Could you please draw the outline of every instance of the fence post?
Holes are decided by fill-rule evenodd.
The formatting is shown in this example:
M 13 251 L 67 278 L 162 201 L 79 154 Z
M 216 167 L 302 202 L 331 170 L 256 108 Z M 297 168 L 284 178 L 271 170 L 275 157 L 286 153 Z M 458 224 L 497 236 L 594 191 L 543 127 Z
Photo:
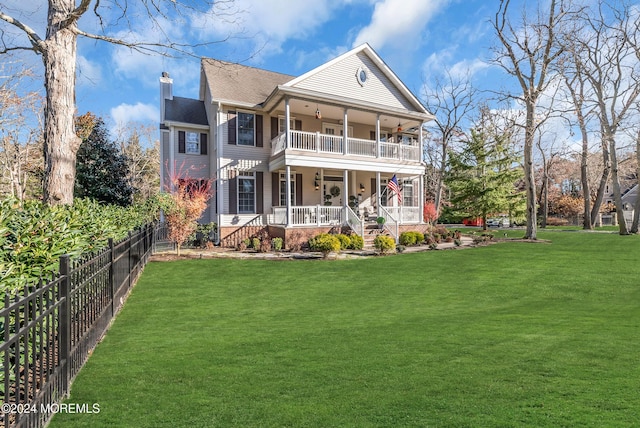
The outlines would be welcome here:
M 109 238 L 108 243 L 110 255 L 109 268 L 109 289 L 110 295 L 111 319 L 115 313 L 115 302 L 114 304 L 115 296 L 115 264 L 114 243 L 113 238 Z
M 130 230 L 128 233 L 128 273 L 129 271 L 128 280 L 128 289 L 130 289 L 132 285 L 132 266 L 131 262 L 132 256 L 132 233 Z
M 62 389 L 62 396 L 66 396 L 69 391 L 70 371 L 70 357 L 71 339 L 70 324 L 71 318 L 70 285 L 70 256 L 65 254 L 60 257 L 60 289 L 59 291 L 62 302 L 60 306 L 59 318 L 59 340 L 60 352 L 59 361 L 61 365 Z

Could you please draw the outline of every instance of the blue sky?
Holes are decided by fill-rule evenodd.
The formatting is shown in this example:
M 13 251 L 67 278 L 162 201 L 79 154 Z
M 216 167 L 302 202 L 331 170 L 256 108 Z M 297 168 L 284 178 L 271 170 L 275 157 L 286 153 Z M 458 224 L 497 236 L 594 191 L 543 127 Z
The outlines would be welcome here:
M 497 9 L 497 2 L 477 0 L 236 0 L 235 6 L 239 12 L 233 15 L 234 22 L 214 22 L 203 16 L 169 15 L 163 29 L 175 40 L 188 43 L 221 40 L 228 34 L 233 34 L 228 41 L 197 50 L 197 55 L 233 61 L 288 74 L 299 75 L 364 42 L 368 42 L 416 96 L 423 98 L 423 86 L 431 84 L 444 72 L 465 73 L 469 70 L 478 87 L 496 86 L 495 76 L 501 71 L 487 63 L 495 38 L 489 21 Z M 199 61 L 194 57 L 168 58 L 157 55 L 143 55 L 123 47 L 80 37 L 78 47 L 78 65 L 77 104 L 79 113 L 90 111 L 104 118 L 112 128 L 118 123 L 133 121 L 158 125 L 158 79 L 163 71 L 169 72 L 174 81 L 174 94 L 194 98 L 198 97 Z M 40 31 L 46 11 L 45 5 L 23 6 L 25 0 L 4 0 L 6 10 L 13 11 L 28 9 L 24 19 Z M 158 33 L 142 15 L 130 14 L 134 35 L 152 40 Z M 87 32 L 97 28 L 94 20 L 84 17 L 79 27 Z M 519 12 L 521 1 L 512 4 L 513 12 Z M 39 60 L 31 58 L 31 62 L 37 65 Z M 114 27 L 111 31 L 125 31 Z

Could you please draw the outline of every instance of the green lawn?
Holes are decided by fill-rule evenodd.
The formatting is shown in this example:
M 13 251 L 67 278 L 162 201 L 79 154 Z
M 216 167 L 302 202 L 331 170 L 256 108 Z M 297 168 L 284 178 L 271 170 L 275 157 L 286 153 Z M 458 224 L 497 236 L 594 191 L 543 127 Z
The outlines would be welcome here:
M 417 253 L 343 261 L 190 260 L 149 264 L 116 322 L 76 379 L 68 403 L 99 403 L 100 414 L 58 414 L 50 427 L 419 427 L 508 427 L 512 426 L 585 427 L 636 426 L 640 420 L 640 236 L 620 236 L 609 233 L 543 232 L 538 235 L 552 243 L 507 243 L 473 249 Z

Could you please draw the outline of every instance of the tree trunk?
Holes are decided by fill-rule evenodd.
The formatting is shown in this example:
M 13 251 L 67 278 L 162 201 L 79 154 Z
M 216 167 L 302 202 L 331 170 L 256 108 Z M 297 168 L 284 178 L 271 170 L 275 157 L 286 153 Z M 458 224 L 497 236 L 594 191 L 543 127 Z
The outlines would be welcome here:
M 537 240 L 537 213 L 536 200 L 537 198 L 535 184 L 535 173 L 533 165 L 533 149 L 535 125 L 534 120 L 534 106 L 527 104 L 527 111 L 524 150 L 524 177 L 526 192 L 526 218 L 527 216 L 525 239 Z
M 616 214 L 619 225 L 619 231 L 620 235 L 628 235 L 629 233 L 627 229 L 621 198 L 621 192 L 618 175 L 618 165 L 615 144 L 615 140 L 611 137 L 609 137 L 609 143 L 611 160 L 612 178 L 611 176 L 614 196 L 614 200 L 616 209 Z
M 637 180 L 636 189 L 636 200 L 634 204 L 634 211 L 632 225 L 629 233 L 638 233 L 639 226 L 640 220 L 640 131 L 639 131 L 636 138 L 636 162 L 637 160 L 636 173 Z
M 44 201 L 49 204 L 72 204 L 76 166 L 76 156 L 81 140 L 75 133 L 74 117 L 75 113 L 75 93 L 76 47 L 77 36 L 74 23 L 65 27 L 63 22 L 69 18 L 69 12 L 75 8 L 75 0 L 49 0 L 49 12 L 46 45 L 42 56 L 45 75 L 46 102 L 44 122 L 44 150 L 45 162 Z
M 604 194 L 611 170 L 611 160 L 609 150 L 606 142 L 603 142 L 603 170 L 597 192 L 596 199 L 592 208 L 590 217 L 591 219 L 591 223 L 595 224 L 604 198 Z
M 592 230 L 595 222 L 592 219 L 590 202 L 590 190 L 588 180 L 588 157 L 589 151 L 588 142 L 588 138 L 585 127 L 583 126 L 581 121 L 582 144 L 581 161 L 581 184 L 583 192 L 584 205 L 583 216 L 583 230 Z

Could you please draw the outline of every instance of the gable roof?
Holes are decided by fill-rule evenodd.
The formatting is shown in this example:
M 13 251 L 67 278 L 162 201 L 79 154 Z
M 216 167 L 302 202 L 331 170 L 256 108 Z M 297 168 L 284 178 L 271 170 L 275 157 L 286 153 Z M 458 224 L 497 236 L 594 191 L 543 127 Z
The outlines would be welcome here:
M 293 76 L 229 62 L 207 58 L 202 58 L 202 70 L 210 93 L 213 100 L 232 104 L 256 107 L 263 103 L 275 88 L 293 79 Z
M 174 96 L 172 99 L 165 99 L 165 121 L 187 123 L 201 125 L 209 125 L 204 102 L 200 100 Z
M 406 99 L 407 105 L 404 106 L 412 108 L 420 112 L 428 114 L 427 110 L 419 100 L 406 86 L 377 53 L 373 49 L 367 42 L 354 48 L 310 71 L 284 84 L 283 87 L 294 88 L 301 88 L 305 87 L 305 82 L 310 81 L 316 77 L 321 75 L 333 67 L 352 57 L 356 57 L 367 60 L 378 70 L 382 73 L 382 77 L 396 90 Z

